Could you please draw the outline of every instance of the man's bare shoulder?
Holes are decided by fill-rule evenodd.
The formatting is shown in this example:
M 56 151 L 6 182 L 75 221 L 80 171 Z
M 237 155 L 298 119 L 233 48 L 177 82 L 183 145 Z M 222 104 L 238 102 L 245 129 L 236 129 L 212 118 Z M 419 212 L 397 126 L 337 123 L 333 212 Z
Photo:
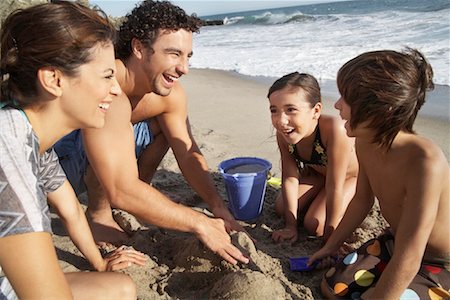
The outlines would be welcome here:
M 131 106 L 129 100 L 123 93 L 122 95 L 115 97 L 107 112 L 105 118 L 105 124 L 103 128 L 97 129 L 84 129 L 85 132 L 101 132 L 114 131 L 121 127 L 128 127 L 130 123 L 131 111 Z
M 169 94 L 165 96 L 157 95 L 153 93 L 150 95 L 151 99 L 153 105 L 159 107 L 159 114 L 165 113 L 166 114 L 180 114 L 184 115 L 187 111 L 187 97 L 185 93 L 184 89 L 181 84 L 177 82 Z
M 184 112 L 187 108 L 187 98 L 185 94 L 184 90 L 181 84 L 177 83 L 171 91 L 169 95 L 163 96 L 159 95 L 155 93 L 149 93 L 144 95 L 133 108 L 132 117 L 132 122 L 134 123 L 164 114 L 168 114 L 180 112 Z

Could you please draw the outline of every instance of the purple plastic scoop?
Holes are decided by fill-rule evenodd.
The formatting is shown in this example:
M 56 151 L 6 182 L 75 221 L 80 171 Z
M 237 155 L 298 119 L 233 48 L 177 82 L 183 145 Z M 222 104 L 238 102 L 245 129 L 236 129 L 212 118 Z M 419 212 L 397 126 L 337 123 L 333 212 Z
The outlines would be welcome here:
M 307 263 L 309 259 L 309 257 L 299 257 L 295 258 L 289 258 L 290 266 L 290 270 L 293 271 L 309 271 L 313 270 L 316 266 L 318 262 L 317 261 L 315 262 L 310 266 L 307 265 Z

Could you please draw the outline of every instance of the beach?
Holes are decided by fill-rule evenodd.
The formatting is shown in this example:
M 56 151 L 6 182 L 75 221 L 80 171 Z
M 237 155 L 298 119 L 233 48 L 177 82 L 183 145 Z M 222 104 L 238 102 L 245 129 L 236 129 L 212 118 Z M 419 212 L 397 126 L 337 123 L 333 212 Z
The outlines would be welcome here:
M 149 260 L 144 267 L 133 266 L 123 271 L 132 277 L 138 289 L 138 299 L 321 299 L 319 285 L 325 270 L 315 270 L 308 272 L 292 272 L 289 267 L 289 257 L 309 256 L 321 246 L 321 240 L 308 238 L 305 230 L 299 227 L 299 240 L 293 244 L 284 243 L 276 244 L 271 240 L 271 233 L 283 226 L 283 221 L 275 214 L 273 204 L 279 191 L 277 187 L 267 186 L 262 214 L 254 220 L 241 223 L 255 241 L 242 234 L 232 234 L 233 241 L 252 259 L 249 265 L 239 264 L 235 266 L 225 262 L 205 248 L 194 235 L 166 230 L 147 224 L 143 224 L 125 212 L 114 211 L 116 219 L 131 236 L 127 244 L 148 255 Z M 270 119 L 269 107 L 266 95 L 270 82 L 240 75 L 232 72 L 204 69 L 193 69 L 181 80 L 189 99 L 189 118 L 193 133 L 200 148 L 207 160 L 214 180 L 222 197 L 227 198 L 223 180 L 218 172 L 218 164 L 225 159 L 241 156 L 259 157 L 269 160 L 273 166 L 271 172 L 274 177 L 281 177 L 279 155 Z M 182 203 L 207 214 L 206 206 L 192 190 L 184 179 L 170 150 L 158 170 L 152 183 L 156 188 L 177 198 Z M 52 213 L 54 239 L 60 263 L 65 272 L 90 270 L 89 265 L 71 242 L 56 215 Z M 449 140 L 450 128 L 448 120 L 419 115 L 416 130 L 440 145 L 449 161 Z M 354 248 L 382 232 L 385 222 L 379 213 L 379 209 L 376 204 L 367 218 L 347 241 L 347 245 Z M 332 107 L 337 95 L 333 92 L 323 91 L 324 113 L 338 114 Z M 87 202 L 86 195 L 82 194 L 79 201 L 85 206 Z M 103 250 L 113 250 L 112 246 Z

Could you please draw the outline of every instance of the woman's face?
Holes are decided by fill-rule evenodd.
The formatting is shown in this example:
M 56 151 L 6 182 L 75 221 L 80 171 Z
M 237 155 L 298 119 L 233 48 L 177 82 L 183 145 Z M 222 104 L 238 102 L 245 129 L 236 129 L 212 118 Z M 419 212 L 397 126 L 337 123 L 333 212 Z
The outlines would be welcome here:
M 311 104 L 307 101 L 305 93 L 302 89 L 297 89 L 286 88 L 273 92 L 269 98 L 272 124 L 277 131 L 285 140 L 288 144 L 296 144 L 302 139 L 314 133 L 318 118 L 320 117 L 321 106 L 320 103 L 311 108 Z
M 114 97 L 121 94 L 121 89 L 115 77 L 116 68 L 115 66 L 114 49 L 112 43 L 105 44 L 99 43 L 91 49 L 93 59 L 89 62 L 83 65 L 78 68 L 78 75 L 75 77 L 64 77 L 63 92 L 61 97 L 62 109 L 63 113 L 68 117 L 68 126 L 71 128 L 89 128 L 87 127 L 99 128 L 103 127 L 105 122 L 105 115 Z

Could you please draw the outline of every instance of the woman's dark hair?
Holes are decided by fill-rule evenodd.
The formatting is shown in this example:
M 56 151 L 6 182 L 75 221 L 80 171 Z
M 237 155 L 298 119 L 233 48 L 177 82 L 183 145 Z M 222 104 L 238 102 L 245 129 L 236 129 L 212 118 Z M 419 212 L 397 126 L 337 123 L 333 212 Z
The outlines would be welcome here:
M 132 54 L 131 45 L 132 38 L 135 38 L 144 43 L 149 47 L 153 44 L 160 30 L 178 31 L 180 29 L 184 29 L 191 32 L 198 32 L 203 23 L 201 19 L 197 18 L 195 14 L 187 15 L 185 11 L 179 7 L 174 5 L 168 1 L 157 1 L 147 0 L 142 2 L 139 6 L 135 7 L 130 14 L 126 15 L 125 20 L 120 27 L 117 42 L 115 46 L 116 58 L 125 60 Z
M 319 84 L 314 76 L 304 73 L 295 72 L 285 75 L 274 82 L 270 88 L 267 97 L 269 98 L 272 93 L 276 91 L 281 90 L 287 87 L 294 92 L 299 89 L 302 89 L 305 93 L 307 99 L 310 104 L 311 108 L 321 101 L 321 93 Z
M 21 106 L 26 106 L 29 99 L 38 95 L 37 73 L 40 68 L 52 66 L 60 70 L 68 76 L 76 76 L 79 66 L 87 63 L 93 59 L 92 48 L 99 43 L 105 43 L 114 42 L 116 31 L 102 11 L 89 8 L 77 3 L 62 1 L 52 1 L 52 3 L 46 3 L 15 11 L 6 18 L 1 29 L 1 50 L 0 69 L 1 91 L 0 102 L 15 101 Z
M 389 149 L 397 133 L 402 130 L 413 133 L 413 124 L 419 110 L 425 102 L 426 91 L 434 88 L 432 68 L 423 55 L 418 50 L 407 48 L 402 52 L 386 50 L 363 53 L 344 64 L 338 72 L 337 79 L 338 89 L 344 100 L 351 108 L 351 118 L 350 125 L 354 130 L 360 123 L 368 121 L 367 126 L 375 131 L 374 142 L 384 148 Z

